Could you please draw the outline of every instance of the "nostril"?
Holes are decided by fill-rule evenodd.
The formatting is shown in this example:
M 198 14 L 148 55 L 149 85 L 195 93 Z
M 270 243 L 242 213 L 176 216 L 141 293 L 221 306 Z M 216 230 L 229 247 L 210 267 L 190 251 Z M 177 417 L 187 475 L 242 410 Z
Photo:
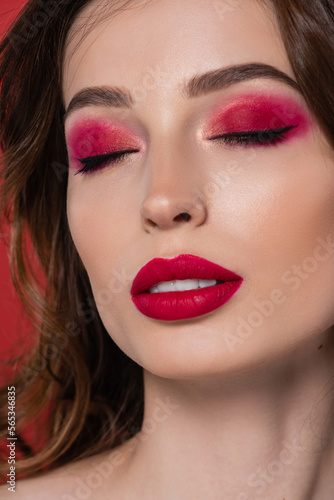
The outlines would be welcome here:
M 180 220 L 180 218 L 186 221 L 189 221 L 191 217 L 189 214 L 185 213 L 183 213 L 179 214 L 177 217 L 176 216 L 174 220 Z

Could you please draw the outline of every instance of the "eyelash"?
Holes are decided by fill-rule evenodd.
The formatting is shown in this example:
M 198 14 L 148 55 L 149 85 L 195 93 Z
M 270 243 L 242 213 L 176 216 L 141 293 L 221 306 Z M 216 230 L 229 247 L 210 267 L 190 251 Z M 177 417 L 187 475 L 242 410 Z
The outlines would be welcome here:
M 268 129 L 260 131 L 242 132 L 237 132 L 227 133 L 210 138 L 210 140 L 218 140 L 230 145 L 241 145 L 245 146 L 250 145 L 274 145 L 282 142 L 285 138 L 285 134 L 297 126 L 297 125 L 276 129 Z M 131 153 L 139 152 L 139 150 L 126 150 L 124 151 L 116 152 L 79 159 L 78 160 L 85 166 L 75 174 L 85 174 L 102 169 L 109 164 L 116 164 L 122 162 L 127 155 Z
M 102 155 L 98 155 L 77 160 L 85 166 L 83 168 L 74 174 L 75 175 L 80 174 L 78 173 L 85 174 L 99 170 L 103 168 L 110 163 L 115 164 L 120 163 L 128 154 L 132 153 L 139 152 L 139 150 L 127 150 L 119 152 L 115 152 Z

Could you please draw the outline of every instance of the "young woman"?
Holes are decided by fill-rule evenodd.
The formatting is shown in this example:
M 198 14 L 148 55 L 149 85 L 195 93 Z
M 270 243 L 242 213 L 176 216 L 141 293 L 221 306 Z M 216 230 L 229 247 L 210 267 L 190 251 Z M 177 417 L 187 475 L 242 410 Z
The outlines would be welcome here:
M 0 112 L 3 159 L 3 211 L 11 223 L 11 266 L 14 283 L 40 335 L 37 347 L 10 386 L 16 388 L 16 433 L 48 407 L 48 444 L 34 453 L 27 450 L 11 472 L 17 499 L 178 499 L 247 500 L 260 499 L 329 500 L 333 498 L 334 360 L 334 6 L 332 0 L 244 0 L 52 1 L 30 0 L 2 43 Z M 26 249 L 29 236 L 45 277 L 44 285 L 38 280 Z M 1 468 L 7 483 L 1 487 L 1 498 L 11 498 L 9 467 L 6 458 Z M 3 390 L 2 430 L 7 440 L 8 387 Z M 15 482 L 14 473 L 28 476 Z

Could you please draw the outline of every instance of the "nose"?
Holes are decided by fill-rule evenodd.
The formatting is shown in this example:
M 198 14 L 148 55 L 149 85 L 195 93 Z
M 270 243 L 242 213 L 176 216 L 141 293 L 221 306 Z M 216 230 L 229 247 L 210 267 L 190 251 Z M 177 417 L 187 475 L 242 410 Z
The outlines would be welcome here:
M 172 154 L 160 148 L 157 154 L 152 153 L 149 161 L 145 183 L 145 195 L 142 202 L 140 211 L 143 228 L 147 232 L 159 229 L 171 229 L 187 223 L 187 226 L 198 227 L 205 223 L 207 216 L 207 208 L 205 200 L 201 190 L 203 186 L 203 182 L 199 176 L 198 168 L 194 162 L 187 158 L 187 154 Z

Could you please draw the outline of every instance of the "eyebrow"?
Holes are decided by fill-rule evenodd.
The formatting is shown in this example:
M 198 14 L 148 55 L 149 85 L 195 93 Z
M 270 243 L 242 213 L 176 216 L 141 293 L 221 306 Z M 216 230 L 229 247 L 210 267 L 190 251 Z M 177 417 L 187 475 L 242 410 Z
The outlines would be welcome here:
M 261 78 L 272 79 L 286 84 L 301 93 L 298 83 L 285 73 L 273 66 L 259 63 L 252 63 L 250 64 L 237 65 L 216 69 L 200 75 L 195 75 L 188 81 L 182 83 L 180 91 L 182 96 L 186 99 L 190 99 L 209 94 L 209 93 L 227 88 L 240 82 Z M 76 93 L 70 102 L 64 116 L 65 121 L 74 110 L 89 106 L 101 106 L 127 109 L 131 109 L 135 103 L 135 101 L 129 90 L 121 87 L 103 86 L 97 87 L 89 87 L 81 90 Z

